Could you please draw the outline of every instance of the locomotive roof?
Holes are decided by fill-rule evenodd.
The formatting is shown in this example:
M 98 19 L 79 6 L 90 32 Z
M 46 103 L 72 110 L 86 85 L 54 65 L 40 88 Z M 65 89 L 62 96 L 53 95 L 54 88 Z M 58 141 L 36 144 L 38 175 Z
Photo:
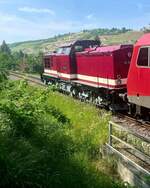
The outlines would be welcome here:
M 103 46 L 95 48 L 87 49 L 87 50 L 83 52 L 78 52 L 81 53 L 87 53 L 87 52 L 92 54 L 95 53 L 111 53 L 120 49 L 129 48 L 133 48 L 133 45 L 132 45 L 126 44 L 128 45 L 117 45 L 107 46 Z
M 44 55 L 45 58 L 48 57 L 53 54 L 53 52 L 49 52 L 45 54 Z
M 112 52 L 116 51 L 120 49 L 131 47 L 134 47 L 131 45 L 114 45 L 112 46 L 107 46 L 99 47 L 94 51 L 97 52 Z
M 139 39 L 135 45 L 136 46 L 143 46 L 150 45 L 150 33 L 146 33 L 148 34 L 145 34 Z
M 98 45 L 99 46 L 100 45 L 100 41 L 92 40 L 78 40 L 70 42 L 69 42 L 65 44 L 62 46 L 61 47 L 61 48 L 66 47 L 70 47 L 74 45 L 79 45 L 79 46 L 84 44 L 85 45 Z

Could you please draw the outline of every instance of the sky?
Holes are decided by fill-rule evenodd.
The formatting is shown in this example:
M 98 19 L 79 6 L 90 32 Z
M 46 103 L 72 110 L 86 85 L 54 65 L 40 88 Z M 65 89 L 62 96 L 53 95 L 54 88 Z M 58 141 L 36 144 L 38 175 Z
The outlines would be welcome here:
M 60 34 L 71 32 L 77 32 L 86 29 L 102 28 L 106 28 L 119 27 L 117 28 L 125 27 L 137 30 L 141 28 L 150 24 L 150 0 L 97 0 L 0 0 L 0 44 L 4 40 L 9 43 L 21 41 L 41 39 L 45 38 L 49 38 L 55 35 Z

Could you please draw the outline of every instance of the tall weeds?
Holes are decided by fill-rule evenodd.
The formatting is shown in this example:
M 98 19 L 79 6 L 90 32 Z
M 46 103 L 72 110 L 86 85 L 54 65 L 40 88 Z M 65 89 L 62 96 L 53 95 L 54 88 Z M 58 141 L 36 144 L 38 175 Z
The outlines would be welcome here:
M 95 108 L 59 94 L 48 90 L 31 87 L 24 81 L 20 81 L 16 82 L 8 82 L 6 87 L 1 90 L 0 93 L 1 100 L 0 101 L 0 187 L 25 188 L 23 187 L 56 188 L 78 188 L 82 187 L 89 188 L 97 188 L 112 187 L 117 188 L 124 187 L 121 183 L 116 182 L 102 171 L 93 165 L 92 161 L 94 161 L 99 154 L 99 148 L 107 139 L 107 122 L 110 115 L 102 111 L 101 113 Z

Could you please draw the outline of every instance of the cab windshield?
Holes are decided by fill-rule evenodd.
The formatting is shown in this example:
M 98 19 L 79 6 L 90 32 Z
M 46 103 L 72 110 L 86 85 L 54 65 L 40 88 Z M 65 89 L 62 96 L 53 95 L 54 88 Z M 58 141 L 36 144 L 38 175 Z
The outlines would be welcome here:
M 62 54 L 69 55 L 71 50 L 71 47 L 60 47 L 62 48 L 58 48 L 57 53 L 58 54 Z
M 58 48 L 56 52 L 58 54 L 62 54 L 63 48 Z

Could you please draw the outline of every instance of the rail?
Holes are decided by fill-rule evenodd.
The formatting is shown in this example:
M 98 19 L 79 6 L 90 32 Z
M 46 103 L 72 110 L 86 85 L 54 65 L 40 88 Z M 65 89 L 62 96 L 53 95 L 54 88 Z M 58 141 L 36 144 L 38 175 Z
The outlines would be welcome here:
M 19 73 L 11 71 L 10 73 L 9 71 L 9 75 L 15 76 L 15 77 L 23 79 L 27 79 L 28 81 L 36 84 L 42 86 L 44 86 L 44 84 L 42 83 L 40 78 L 35 76 L 29 75 L 23 73 Z

